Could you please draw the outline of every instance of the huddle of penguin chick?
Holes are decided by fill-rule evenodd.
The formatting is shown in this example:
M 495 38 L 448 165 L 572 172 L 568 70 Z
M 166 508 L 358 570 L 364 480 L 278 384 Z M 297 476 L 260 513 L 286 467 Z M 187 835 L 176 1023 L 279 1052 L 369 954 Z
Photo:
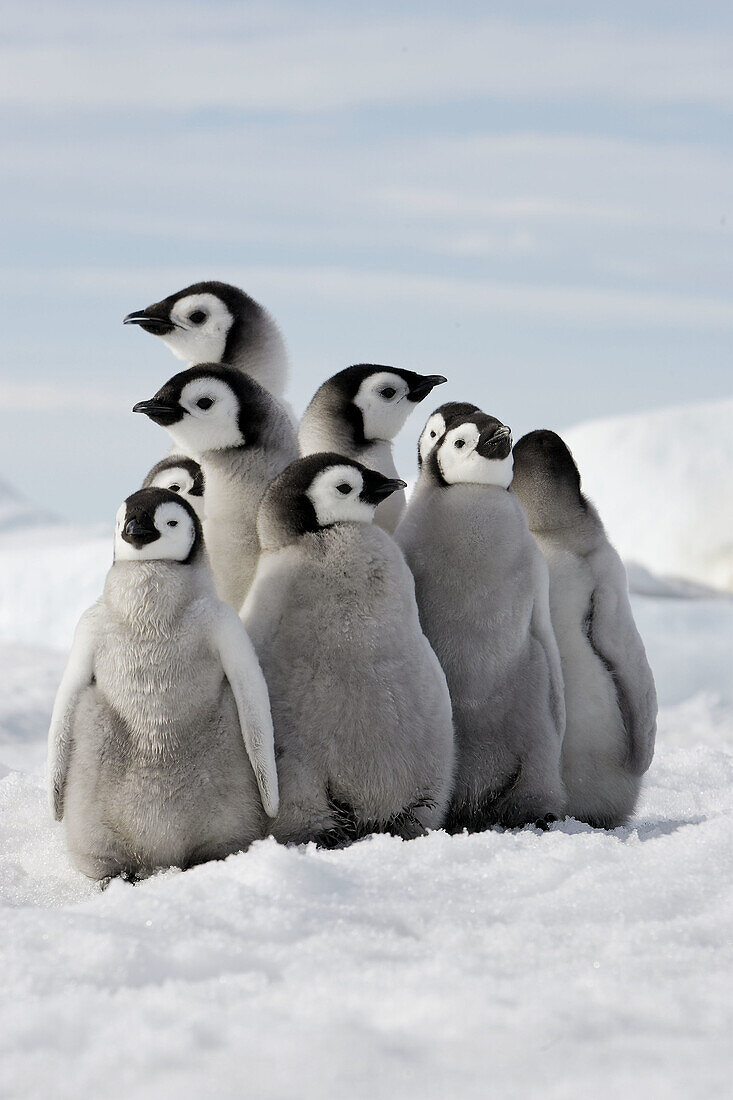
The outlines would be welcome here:
M 393 462 L 392 441 L 418 403 L 446 378 L 364 363 L 343 369 L 318 388 L 297 429 L 282 396 L 287 377 L 286 347 L 272 317 L 243 291 L 220 282 L 193 285 L 124 319 L 161 339 L 188 366 L 133 409 L 167 430 L 174 447 L 118 510 L 111 567 L 100 599 L 81 617 L 54 707 L 49 734 L 48 778 L 52 813 L 64 822 L 69 853 L 78 870 L 104 884 L 116 876 L 134 882 L 168 866 L 184 868 L 244 850 L 258 837 L 336 849 L 379 831 L 411 840 L 441 826 L 451 832 L 548 825 L 566 814 L 611 829 L 631 816 L 654 748 L 657 706 L 653 678 L 631 613 L 623 565 L 610 544 L 565 443 L 551 431 L 532 432 L 513 447 L 510 428 L 471 404 L 444 404 L 430 416 L 418 442 L 419 479 L 408 505 Z

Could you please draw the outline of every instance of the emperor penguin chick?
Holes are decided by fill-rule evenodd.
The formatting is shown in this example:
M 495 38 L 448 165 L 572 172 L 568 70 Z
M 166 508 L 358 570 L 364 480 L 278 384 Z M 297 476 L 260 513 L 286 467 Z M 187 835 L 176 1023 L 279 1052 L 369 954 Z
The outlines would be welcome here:
M 163 488 L 182 495 L 194 509 L 200 521 L 203 521 L 204 511 L 204 478 L 202 469 L 196 461 L 183 455 L 170 454 L 149 470 L 140 488 L 154 487 Z
M 242 371 L 278 397 L 282 397 L 287 383 L 288 363 L 284 340 L 275 322 L 265 309 L 239 288 L 216 281 L 204 281 L 187 287 L 144 309 L 130 313 L 124 319 L 124 323 L 138 325 L 145 331 L 159 337 L 170 349 L 177 358 L 191 365 L 213 362 L 234 367 Z
M 265 832 L 267 817 L 278 813 L 278 791 L 272 728 L 266 684 L 247 633 L 234 611 L 216 598 L 206 563 L 200 523 L 184 497 L 156 487 L 138 491 L 124 502 L 117 515 L 114 560 L 100 598 L 81 618 L 54 707 L 49 734 L 48 780 L 52 811 L 57 821 L 63 818 L 70 855 L 77 868 L 94 880 L 120 876 L 134 880 L 166 866 L 187 867 L 243 849 Z
M 417 404 L 446 379 L 439 375 L 426 376 L 387 366 L 362 364 L 348 367 L 327 380 L 314 395 L 301 420 L 298 435 L 300 453 L 304 456 L 319 452 L 336 452 L 358 461 L 390 478 L 397 477 L 392 451 L 392 442 Z M 376 511 L 375 522 L 391 534 L 394 530 L 405 505 L 405 490 L 400 490 L 381 503 Z
M 297 460 L 273 482 L 262 500 L 258 520 L 262 550 L 256 577 L 241 613 L 259 656 L 271 692 L 282 806 L 271 830 L 280 842 L 339 846 L 372 832 L 388 832 L 409 840 L 442 823 L 452 783 L 453 737 L 450 700 L 444 674 L 420 627 L 411 574 L 393 539 L 371 523 L 376 506 L 405 482 L 390 479 L 340 455 L 323 453 Z
M 239 611 L 253 577 L 259 551 L 256 521 L 258 504 L 267 486 L 297 455 L 295 432 L 289 417 L 278 401 L 254 380 L 232 368 L 207 363 L 176 374 L 150 400 L 137 403 L 132 411 L 144 413 L 167 430 L 177 447 L 196 458 L 203 472 L 206 489 L 204 532 L 209 558 L 219 596 Z
M 427 454 L 416 489 L 395 536 L 414 574 L 421 624 L 445 670 L 453 705 L 457 757 L 456 782 L 445 827 L 451 831 L 478 831 L 494 825 L 512 827 L 535 823 L 541 826 L 564 812 L 564 795 L 560 774 L 560 753 L 565 721 L 561 666 L 550 620 L 547 567 L 531 535 L 519 502 L 507 490 L 512 478 L 511 431 L 494 417 L 476 412 L 450 422 L 441 440 Z
M 643 777 L 652 760 L 656 732 L 657 700 L 653 676 L 631 611 L 624 565 L 608 540 L 598 513 L 582 492 L 579 472 L 568 448 L 556 433 L 542 429 L 525 435 L 515 446 L 515 473 L 512 490 L 525 508 L 531 530 L 549 566 L 551 615 L 563 668 L 567 721 L 562 753 L 562 772 L 568 798 L 567 813 L 596 827 L 611 828 L 624 824 L 634 811 Z

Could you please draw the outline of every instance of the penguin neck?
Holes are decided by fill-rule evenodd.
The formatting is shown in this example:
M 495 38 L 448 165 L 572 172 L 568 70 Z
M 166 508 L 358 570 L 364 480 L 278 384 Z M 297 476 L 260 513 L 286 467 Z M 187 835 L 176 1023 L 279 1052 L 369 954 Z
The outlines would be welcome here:
M 203 471 L 205 484 L 205 530 L 210 527 L 212 522 L 226 522 L 228 526 L 240 513 L 243 502 L 249 500 L 253 487 L 266 483 L 269 478 L 267 457 L 258 446 L 244 446 L 204 452 L 198 458 Z
M 205 556 L 199 552 L 195 560 L 187 564 L 171 561 L 123 561 L 114 563 L 107 576 L 104 588 L 103 599 L 108 608 L 134 632 L 141 635 L 169 637 L 177 624 L 181 613 L 198 590 L 204 591 L 207 587 L 206 564 Z
M 242 491 L 253 482 L 253 475 L 261 491 L 287 465 L 297 457 L 294 428 L 283 412 L 282 417 L 266 423 L 261 427 L 261 435 L 256 443 L 202 452 L 197 457 L 203 471 L 205 488 L 204 506 L 207 516 L 212 514 L 211 509 L 217 496 L 218 489 L 226 483 L 231 485 L 239 484 Z
M 288 358 L 285 343 L 279 330 L 272 319 L 263 311 L 255 330 L 242 331 L 236 321 L 227 338 L 224 351 L 220 360 L 221 364 L 238 370 L 252 378 L 277 398 L 282 398 L 287 384 L 288 368 Z
M 322 452 L 332 452 L 356 459 L 361 449 L 359 438 L 363 438 L 361 427 L 345 416 L 342 398 L 327 389 L 317 393 L 303 415 L 298 432 L 298 442 L 301 456 Z
M 560 497 L 553 501 L 551 506 L 546 506 L 528 517 L 530 530 L 535 537 L 545 542 L 561 545 L 577 554 L 582 555 L 591 551 L 605 535 L 603 524 L 594 506 L 584 497 L 578 499 L 574 495 L 573 499 Z
M 374 469 L 385 476 L 392 478 L 396 478 L 398 474 L 394 461 L 392 440 L 375 440 L 367 441 L 361 453 L 359 460 L 369 468 Z

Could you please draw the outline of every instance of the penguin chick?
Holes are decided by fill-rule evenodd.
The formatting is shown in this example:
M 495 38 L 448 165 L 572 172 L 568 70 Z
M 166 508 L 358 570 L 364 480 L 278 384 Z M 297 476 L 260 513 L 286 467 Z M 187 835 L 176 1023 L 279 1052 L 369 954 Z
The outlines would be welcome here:
M 127 314 L 123 323 L 139 325 L 142 329 L 159 337 L 170 349 L 177 358 L 191 365 L 213 362 L 237 368 L 254 379 L 276 396 L 282 397 L 287 383 L 288 363 L 284 340 L 275 322 L 265 309 L 239 288 L 216 281 L 204 281 L 190 286 L 144 309 Z
M 266 487 L 297 455 L 295 432 L 289 417 L 278 401 L 257 382 L 233 368 L 205 363 L 174 375 L 151 400 L 138 402 L 132 411 L 144 413 L 167 430 L 177 447 L 196 458 L 203 472 L 206 489 L 204 536 L 219 597 L 239 611 L 254 574 L 259 548 L 256 526 L 257 507 Z
M 397 477 L 392 451 L 392 442 L 413 410 L 436 386 L 447 381 L 443 376 L 433 375 L 426 376 L 387 366 L 361 364 L 348 367 L 334 375 L 318 389 L 303 415 L 298 434 L 300 454 L 304 456 L 319 452 L 337 452 L 362 463 L 390 478 Z M 405 505 L 405 495 L 402 489 L 392 495 L 377 507 L 375 522 L 390 533 L 394 530 Z
M 274 481 L 263 498 L 257 522 L 262 546 L 256 577 L 241 613 L 259 656 L 271 693 L 282 806 L 271 831 L 280 842 L 339 846 L 373 832 L 389 832 L 408 840 L 442 824 L 452 782 L 453 738 L 450 701 L 445 676 L 420 627 L 411 574 L 394 541 L 371 521 L 377 505 L 405 485 L 340 455 L 325 452 L 297 460 Z
M 53 817 L 64 821 L 68 846 L 75 866 L 94 880 L 120 876 L 134 880 L 168 866 L 186 867 L 243 849 L 266 831 L 266 816 L 278 813 L 278 791 L 272 728 L 266 685 L 250 641 L 235 612 L 216 598 L 206 563 L 200 523 L 184 497 L 158 488 L 147 488 L 130 495 L 117 512 L 113 562 L 100 599 L 81 618 L 54 707 L 49 734 L 48 781 Z
M 459 420 L 481 411 L 478 406 L 463 402 L 449 402 L 442 405 L 434 411 L 428 419 L 418 442 L 418 468 L 422 468 L 423 463 L 445 433 L 449 425 L 455 420 Z
M 625 569 L 607 537 L 598 513 L 582 492 L 579 472 L 569 449 L 556 433 L 542 429 L 525 435 L 514 448 L 515 471 L 512 489 L 524 508 L 532 531 L 549 567 L 551 617 L 560 652 L 564 679 L 567 723 L 562 752 L 562 774 L 568 797 L 568 814 L 597 827 L 612 828 L 625 823 L 634 811 L 643 777 L 652 760 L 656 732 L 657 700 L 653 676 L 631 611 Z
M 204 476 L 200 465 L 192 459 L 176 454 L 171 454 L 151 468 L 143 481 L 142 488 L 153 487 L 163 488 L 182 495 L 195 510 L 200 521 L 203 521 L 204 495 Z
M 446 824 L 448 831 L 478 831 L 494 825 L 512 827 L 535 823 L 543 826 L 564 811 L 564 794 L 560 777 L 560 753 L 565 721 L 560 658 L 550 622 L 547 567 L 530 533 L 521 506 L 507 490 L 512 478 L 511 430 L 492 416 L 474 412 L 451 422 L 442 439 L 426 457 L 419 481 L 395 536 L 414 574 L 421 624 L 446 673 L 453 704 L 457 759 L 456 782 Z

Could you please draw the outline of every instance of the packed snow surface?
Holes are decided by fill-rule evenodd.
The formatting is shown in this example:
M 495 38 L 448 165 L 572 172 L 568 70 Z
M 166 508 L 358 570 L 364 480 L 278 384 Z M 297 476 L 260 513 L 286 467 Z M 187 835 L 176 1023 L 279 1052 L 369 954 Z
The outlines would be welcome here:
M 502 1097 L 723 1097 L 729 1088 L 731 1014 L 733 709 L 703 695 L 663 711 L 658 749 L 637 818 L 630 827 L 605 834 L 568 820 L 544 835 L 534 830 L 453 837 L 440 832 L 412 843 L 377 836 L 339 853 L 284 849 L 269 840 L 223 862 L 157 876 L 134 888 L 115 881 L 104 894 L 69 867 L 60 828 L 49 821 L 40 769 L 50 702 L 63 659 L 56 653 L 7 647 L 0 654 L 12 691 L 0 714 L 0 758 L 14 765 L 0 782 L 0 900 L 3 934 L 0 1070 L 7 1096 L 116 1097 L 391 1098 Z
M 587 423 L 562 433 L 579 466 L 585 491 L 597 505 L 610 536 L 623 558 L 640 563 L 658 574 L 673 574 L 733 592 L 733 399 L 683 406 Z

